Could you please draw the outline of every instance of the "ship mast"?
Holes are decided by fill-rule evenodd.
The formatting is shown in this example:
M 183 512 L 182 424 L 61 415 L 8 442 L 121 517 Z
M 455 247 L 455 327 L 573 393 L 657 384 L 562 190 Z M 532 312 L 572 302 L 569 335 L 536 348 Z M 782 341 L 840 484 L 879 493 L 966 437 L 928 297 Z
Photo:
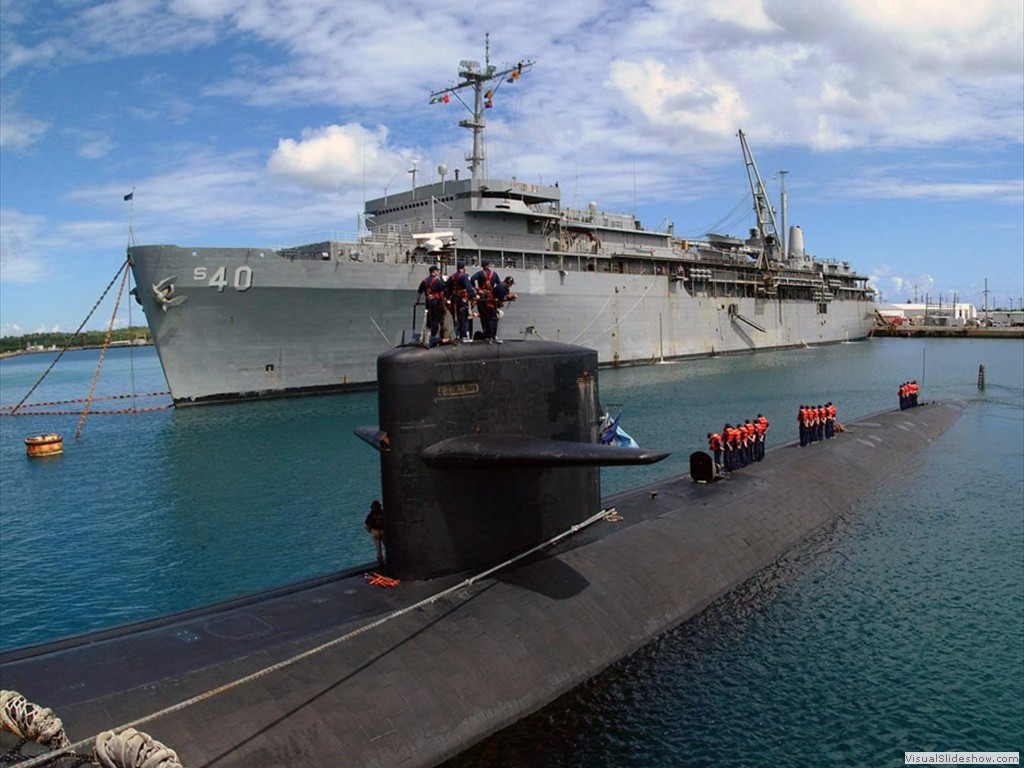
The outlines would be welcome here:
M 780 240 L 775 218 L 775 212 L 770 203 L 760 174 L 746 140 L 745 133 L 741 129 L 738 134 L 743 153 L 754 203 L 754 208 L 757 215 L 757 228 L 762 244 L 762 248 L 757 265 L 759 269 L 768 270 L 772 261 L 782 261 L 779 257 Z
M 453 95 L 471 113 L 472 118 L 459 121 L 459 125 L 472 131 L 473 135 L 473 150 L 464 158 L 469 162 L 472 180 L 476 181 L 486 177 L 485 156 L 483 136 L 485 126 L 484 109 L 491 106 L 491 99 L 502 83 L 515 81 L 521 74 L 523 70 L 532 66 L 533 61 L 520 61 L 516 66 L 499 71 L 490 62 L 488 33 L 485 38 L 485 64 L 482 70 L 479 62 L 471 60 L 460 61 L 459 70 L 460 82 L 453 86 L 430 94 L 430 103 L 447 102 Z M 464 100 L 460 92 L 468 88 L 473 90 L 473 107 Z M 484 85 L 496 81 L 496 85 L 485 92 Z

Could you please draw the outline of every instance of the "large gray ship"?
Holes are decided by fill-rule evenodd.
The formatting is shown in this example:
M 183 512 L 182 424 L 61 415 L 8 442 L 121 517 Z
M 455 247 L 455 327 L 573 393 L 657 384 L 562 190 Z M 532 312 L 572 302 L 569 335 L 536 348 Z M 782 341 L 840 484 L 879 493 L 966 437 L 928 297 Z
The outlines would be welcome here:
M 440 181 L 417 187 L 414 167 L 412 189 L 366 202 L 363 234 L 348 241 L 325 241 L 288 248 L 226 248 L 143 245 L 128 248 L 136 285 L 175 405 L 341 391 L 375 386 L 377 355 L 392 346 L 422 339 L 423 307 L 414 305 L 429 264 L 437 264 L 444 276 L 464 261 L 472 274 L 485 258 L 500 275 L 514 277 L 517 300 L 508 306 L 500 327 L 501 337 L 565 342 L 596 348 L 601 366 L 627 365 L 857 340 L 868 336 L 874 320 L 873 288 L 845 262 L 816 260 L 804 250 L 802 230 L 786 226 L 786 202 L 783 190 L 780 226 L 743 131 L 738 132 L 758 225 L 744 239 L 710 233 L 700 241 L 677 238 L 670 225 L 664 232 L 645 229 L 634 215 L 562 206 L 560 187 L 487 177 L 484 150 L 485 113 L 496 90 L 532 66 L 529 60 L 504 69 L 490 64 L 489 51 L 485 63 L 461 61 L 458 84 L 430 95 L 431 100 L 459 100 L 471 116 L 459 123 L 473 135 L 469 178 L 448 179 L 445 166 L 438 167 Z

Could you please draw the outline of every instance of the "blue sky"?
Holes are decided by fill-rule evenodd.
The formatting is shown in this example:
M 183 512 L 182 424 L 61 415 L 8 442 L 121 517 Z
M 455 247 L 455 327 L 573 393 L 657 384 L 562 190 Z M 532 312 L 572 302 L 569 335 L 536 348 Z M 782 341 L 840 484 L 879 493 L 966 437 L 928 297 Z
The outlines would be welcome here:
M 0 20 L 0 328 L 4 335 L 78 327 L 123 260 L 130 219 L 138 243 L 276 247 L 354 233 L 364 199 L 409 187 L 411 161 L 418 160 L 420 183 L 435 181 L 438 164 L 464 169 L 471 136 L 456 123 L 466 115 L 459 104 L 429 105 L 428 93 L 454 83 L 460 59 L 484 59 L 484 34 L 490 31 L 492 63 L 537 62 L 517 83 L 501 87 L 487 116 L 489 174 L 560 184 L 564 203 L 636 212 L 650 229 L 672 220 L 679 236 L 700 236 L 711 229 L 743 234 L 753 221 L 737 130 L 744 129 L 771 194 L 778 197 L 778 170 L 788 170 L 789 223 L 802 226 L 807 249 L 819 257 L 850 261 L 891 302 L 924 295 L 981 303 L 987 278 L 990 304 L 1019 307 L 1024 291 L 1024 16 L 1021 0 L 606 0 L 504 3 L 334 0 L 2 0 Z M 113 302 L 86 326 L 99 329 L 108 322 Z M 136 307 L 131 322 L 145 322 Z

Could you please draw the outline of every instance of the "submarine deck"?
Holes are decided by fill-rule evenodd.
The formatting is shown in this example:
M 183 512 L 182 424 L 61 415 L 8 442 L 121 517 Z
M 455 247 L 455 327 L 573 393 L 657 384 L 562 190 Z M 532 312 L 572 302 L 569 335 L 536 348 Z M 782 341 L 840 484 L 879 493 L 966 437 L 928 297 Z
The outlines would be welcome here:
M 598 522 L 505 570 L 237 687 L 228 684 L 301 654 L 460 583 L 464 574 L 387 589 L 368 585 L 360 567 L 243 598 L 150 621 L 0 653 L 1 684 L 56 712 L 74 743 L 226 685 L 224 692 L 135 726 L 176 750 L 188 766 L 286 765 L 334 766 L 342 754 L 348 763 L 371 766 L 434 765 L 556 698 L 730 591 L 896 472 L 959 418 L 960 405 L 935 403 L 905 411 L 885 412 L 854 421 L 836 439 L 802 449 L 790 442 L 771 448 L 764 459 L 719 482 L 698 485 L 683 475 L 605 498 L 622 520 Z

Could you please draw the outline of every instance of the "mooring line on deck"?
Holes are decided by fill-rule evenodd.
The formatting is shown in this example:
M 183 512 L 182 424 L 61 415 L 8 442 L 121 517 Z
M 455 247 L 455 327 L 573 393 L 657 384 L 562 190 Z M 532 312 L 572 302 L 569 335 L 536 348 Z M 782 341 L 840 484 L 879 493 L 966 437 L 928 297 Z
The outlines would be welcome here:
M 606 518 L 614 508 L 605 509 L 549 539 L 497 565 L 483 571 L 437 593 L 404 608 L 399 609 L 339 637 L 246 676 L 120 726 L 107 730 L 116 734 L 174 713 L 285 668 L 356 637 L 403 615 L 433 603 L 459 590 L 467 587 L 517 562 L 574 534 L 598 521 Z M 61 749 L 39 755 L 19 765 L 20 768 L 32 768 L 43 765 L 93 743 L 96 737 L 76 742 Z

